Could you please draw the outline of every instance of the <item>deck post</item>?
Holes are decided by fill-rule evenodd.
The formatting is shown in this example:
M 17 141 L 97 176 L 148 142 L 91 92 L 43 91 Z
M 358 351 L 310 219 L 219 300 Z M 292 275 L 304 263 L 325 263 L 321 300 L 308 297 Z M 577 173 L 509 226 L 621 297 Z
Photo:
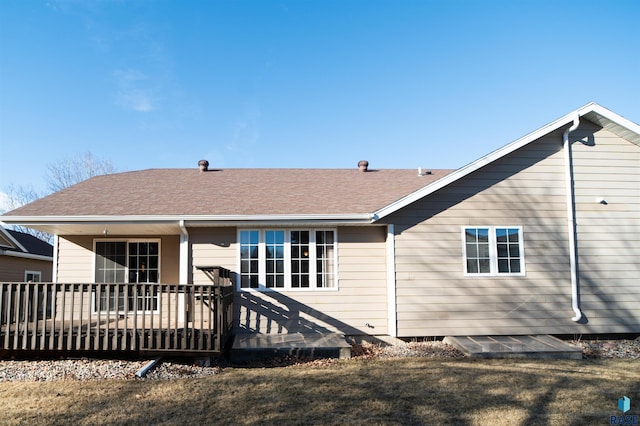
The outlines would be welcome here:
M 180 290 L 178 285 L 174 285 L 176 295 L 175 312 L 173 328 L 173 349 L 177 349 L 179 342 L 178 330 L 179 326 L 179 319 L 181 318 L 180 313 L 183 308 L 184 300 L 184 295 L 181 295 Z
M 114 300 L 114 314 L 115 318 L 114 325 L 114 331 L 113 336 L 111 340 L 111 348 L 106 347 L 105 349 L 117 350 L 119 347 L 118 343 L 119 327 L 120 308 L 119 304 L 120 300 L 120 286 L 117 284 L 111 284 L 114 288 L 115 293 Z
M 71 307 L 70 316 L 69 329 L 67 339 L 67 350 L 71 350 L 73 343 L 73 328 L 74 320 L 75 298 L 75 284 L 70 284 L 71 292 Z
M 66 296 L 66 290 L 67 286 L 64 284 L 62 284 L 61 289 L 62 296 L 61 299 L 61 305 L 59 310 L 60 316 L 57 315 L 57 321 L 59 321 L 59 325 L 56 329 L 60 330 L 58 334 L 57 345 L 58 350 L 62 350 L 64 330 L 64 318 L 65 314 Z
M 47 311 L 49 307 L 48 302 L 48 296 L 49 284 L 45 284 L 43 287 L 43 300 L 42 319 L 41 317 L 42 323 L 42 328 L 40 342 L 40 347 L 45 349 L 46 339 L 46 333 L 47 315 Z
M 52 321 L 49 339 L 49 344 L 47 349 L 54 349 L 55 345 L 55 339 L 56 329 L 55 324 L 57 312 L 56 306 L 57 302 L 57 294 L 58 284 L 52 284 L 51 289 L 52 290 L 51 301 L 52 312 L 51 313 Z
M 107 305 L 106 314 L 106 329 L 104 335 L 103 341 L 102 342 L 102 346 L 98 348 L 104 350 L 108 349 L 108 343 L 110 324 L 110 310 L 108 307 L 110 302 L 111 296 L 111 286 L 105 283 L 106 291 L 106 307 Z M 98 309 L 102 309 L 101 305 Z
M 138 331 L 137 322 L 140 309 L 138 309 L 138 302 L 140 293 L 139 291 L 140 287 L 137 283 L 134 288 L 134 301 L 133 328 L 131 335 L 131 349 L 135 351 L 138 349 L 137 338 L 138 340 Z M 142 315 L 145 315 L 147 310 L 146 301 L 146 292 L 143 291 L 142 304 Z
M 22 284 L 23 289 L 20 293 L 21 297 L 24 296 L 24 299 L 20 301 L 20 305 L 21 315 L 20 315 L 24 322 L 23 330 L 18 334 L 21 338 L 22 344 L 22 349 L 27 349 L 28 334 L 29 324 L 29 314 L 28 316 L 30 298 L 29 297 L 29 284 Z
M 93 349 L 97 350 L 100 345 L 100 333 L 101 317 L 102 315 L 100 307 L 100 301 L 102 297 L 102 292 L 103 286 L 97 283 L 95 286 L 96 289 L 94 297 L 94 305 L 97 315 L 96 327 L 95 332 L 95 336 L 93 344 Z
M 179 304 L 182 309 L 181 316 L 183 323 L 182 343 L 181 346 L 182 349 L 186 349 L 188 344 L 189 338 L 188 334 L 189 332 L 189 320 L 188 316 L 190 313 L 190 308 L 193 304 L 192 298 L 193 294 L 189 287 L 185 286 L 178 286 L 183 290 L 179 293 L 182 294 L 185 300 L 185 304 Z
M 214 314 L 216 319 L 216 342 L 215 347 L 217 351 L 222 351 L 222 338 L 224 331 L 224 315 L 224 296 L 222 287 L 216 287 L 215 290 L 216 294 L 215 301 L 215 310 Z
M 84 303 L 84 284 L 79 284 L 80 291 L 79 314 L 79 320 L 77 329 L 76 344 L 75 346 L 77 350 L 82 347 L 83 325 Z
M 186 303 L 188 303 L 188 299 L 186 297 L 186 286 L 184 290 L 182 290 L 180 285 L 176 285 L 176 295 L 177 293 L 176 302 L 176 309 L 175 313 L 176 317 L 176 333 L 178 328 L 178 322 L 183 318 L 185 330 L 187 326 L 187 321 L 186 314 L 187 316 L 186 307 Z

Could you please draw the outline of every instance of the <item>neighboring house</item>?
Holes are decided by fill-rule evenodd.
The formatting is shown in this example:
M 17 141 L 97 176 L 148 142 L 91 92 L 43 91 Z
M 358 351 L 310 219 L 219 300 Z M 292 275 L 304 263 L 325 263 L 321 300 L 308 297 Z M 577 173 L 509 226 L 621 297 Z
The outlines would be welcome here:
M 152 282 L 194 284 L 208 283 L 207 266 L 219 265 L 231 271 L 235 286 L 235 332 L 285 333 L 325 331 L 406 337 L 443 335 L 640 333 L 640 126 L 593 102 L 456 171 L 443 170 L 327 169 L 154 169 L 95 177 L 3 215 L 2 222 L 25 225 L 55 234 L 56 259 L 53 279 L 57 282 Z
M 53 246 L 48 243 L 28 234 L 7 229 L 0 227 L 0 282 L 50 282 L 52 279 L 53 257 Z

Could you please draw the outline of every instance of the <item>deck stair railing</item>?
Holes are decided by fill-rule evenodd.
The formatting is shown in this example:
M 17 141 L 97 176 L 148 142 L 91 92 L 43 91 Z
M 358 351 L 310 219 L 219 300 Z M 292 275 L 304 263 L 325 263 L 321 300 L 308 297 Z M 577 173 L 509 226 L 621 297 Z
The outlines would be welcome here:
M 198 352 L 223 353 L 231 333 L 233 321 L 233 288 L 229 280 L 228 270 L 220 269 L 217 283 L 209 284 L 54 283 L 0 283 L 0 350 L 97 351 L 119 351 Z

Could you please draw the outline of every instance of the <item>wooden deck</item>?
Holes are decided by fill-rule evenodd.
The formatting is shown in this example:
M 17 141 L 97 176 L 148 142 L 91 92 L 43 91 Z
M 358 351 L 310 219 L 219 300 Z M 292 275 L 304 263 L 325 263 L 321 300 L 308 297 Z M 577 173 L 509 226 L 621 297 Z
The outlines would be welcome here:
M 68 320 L 61 321 L 51 320 L 15 324 L 10 324 L 8 328 L 4 325 L 0 334 L 0 349 L 11 350 L 76 351 L 151 351 L 165 352 L 169 351 L 210 352 L 223 352 L 225 343 L 219 338 L 220 334 L 206 322 L 201 327 L 190 322 L 185 326 L 181 324 L 171 328 L 137 326 L 131 319 L 118 320 L 86 321 L 81 322 Z
M 223 270 L 218 283 L 201 285 L 183 284 L 166 284 L 22 283 L 0 283 L 0 351 L 93 351 L 203 352 L 218 354 L 224 351 L 231 335 L 233 320 L 233 288 L 228 280 L 228 275 Z

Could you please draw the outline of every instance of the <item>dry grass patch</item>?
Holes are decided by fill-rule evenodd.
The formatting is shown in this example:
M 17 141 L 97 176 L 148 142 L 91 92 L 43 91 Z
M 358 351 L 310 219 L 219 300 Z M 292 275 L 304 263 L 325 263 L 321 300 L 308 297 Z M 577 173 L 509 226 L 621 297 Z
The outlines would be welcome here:
M 24 382 L 0 383 L 0 408 L 3 414 L 1 424 L 55 425 L 60 424 L 92 425 L 96 424 L 115 425 L 127 424 L 146 425 L 219 424 L 464 424 L 608 424 L 609 415 L 616 415 L 616 399 L 627 394 L 634 401 L 640 400 L 640 370 L 636 361 L 615 360 L 579 361 L 488 360 L 407 358 L 378 360 L 354 360 L 324 365 L 306 365 L 272 368 L 227 368 L 219 375 L 203 378 L 165 381 L 135 380 Z

